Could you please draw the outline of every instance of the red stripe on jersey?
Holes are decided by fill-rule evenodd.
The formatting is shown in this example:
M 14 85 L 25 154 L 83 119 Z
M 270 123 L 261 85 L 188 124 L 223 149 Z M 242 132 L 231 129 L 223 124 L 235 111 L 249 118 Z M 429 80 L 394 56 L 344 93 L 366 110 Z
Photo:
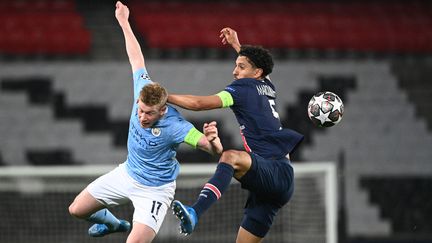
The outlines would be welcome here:
M 204 187 L 204 189 L 208 189 L 214 193 L 216 196 L 218 200 L 221 196 L 221 193 L 217 187 L 212 184 L 208 183 L 206 183 Z
M 240 131 L 241 136 L 243 143 L 243 145 L 245 149 L 247 152 L 251 152 L 252 151 L 248 145 L 245 137 L 244 136 L 242 131 Z

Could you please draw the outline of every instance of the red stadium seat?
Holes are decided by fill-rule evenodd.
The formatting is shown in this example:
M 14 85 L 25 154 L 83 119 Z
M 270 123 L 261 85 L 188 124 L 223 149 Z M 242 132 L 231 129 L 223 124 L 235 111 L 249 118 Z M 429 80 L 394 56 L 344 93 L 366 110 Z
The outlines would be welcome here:
M 333 2 L 317 1 L 295 2 L 252 2 L 245 4 L 234 2 L 209 2 L 169 1 L 145 2 L 134 0 L 130 6 L 135 9 L 145 11 L 143 15 L 132 15 L 132 19 L 136 23 L 138 31 L 145 37 L 150 47 L 165 48 L 193 48 L 197 47 L 224 48 L 218 37 L 218 33 L 221 28 L 228 26 L 234 28 L 239 32 L 242 43 L 258 44 L 273 48 L 288 48 L 330 50 L 344 50 L 382 52 L 413 52 L 430 51 L 431 33 L 432 26 L 431 5 L 420 2 L 407 2 L 403 1 L 391 2 Z M 413 35 L 413 31 L 417 31 L 418 35 Z
M 10 54 L 61 54 L 86 54 L 90 49 L 90 36 L 88 32 L 85 28 L 83 19 L 76 10 L 75 1 L 71 0 L 30 0 L 10 1 L 0 0 L 0 29 L 1 37 L 0 52 Z

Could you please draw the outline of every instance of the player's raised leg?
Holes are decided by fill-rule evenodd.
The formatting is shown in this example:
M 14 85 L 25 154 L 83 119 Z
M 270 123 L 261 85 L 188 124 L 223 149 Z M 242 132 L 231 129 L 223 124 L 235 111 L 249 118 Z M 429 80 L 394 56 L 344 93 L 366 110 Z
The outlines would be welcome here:
M 230 150 L 223 152 L 219 163 L 213 176 L 205 185 L 201 191 L 197 200 L 191 207 L 183 204 L 177 200 L 173 202 L 172 207 L 174 213 L 181 222 L 180 226 L 181 232 L 187 235 L 193 232 L 200 216 L 207 210 L 219 199 L 228 188 L 232 177 L 239 179 L 248 171 L 251 165 L 251 159 L 248 153 L 241 151 Z
M 201 214 L 207 210 L 211 205 L 219 199 L 229 186 L 232 177 L 234 173 L 233 167 L 229 164 L 222 162 L 220 162 L 217 167 L 216 171 L 211 179 L 206 183 L 201 191 L 197 200 L 195 204 L 191 207 L 184 205 L 178 201 L 174 201 L 172 205 L 173 210 L 175 215 L 180 219 L 181 223 L 180 225 L 181 233 L 188 235 L 192 233 Z
M 85 188 L 75 199 L 69 207 L 69 211 L 72 216 L 89 221 L 95 223 L 95 224 L 90 227 L 88 232 L 90 236 L 96 237 L 100 237 L 110 233 L 117 232 L 126 232 L 130 230 L 130 223 L 125 220 L 120 220 L 118 219 L 89 193 Z

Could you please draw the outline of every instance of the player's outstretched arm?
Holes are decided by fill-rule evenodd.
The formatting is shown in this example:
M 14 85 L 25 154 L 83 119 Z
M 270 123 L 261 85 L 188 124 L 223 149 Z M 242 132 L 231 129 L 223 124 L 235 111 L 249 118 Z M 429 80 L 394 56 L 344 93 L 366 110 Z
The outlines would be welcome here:
M 200 139 L 197 146 L 202 150 L 214 155 L 217 154 L 221 154 L 223 151 L 223 147 L 221 143 L 220 139 L 218 136 L 217 121 L 213 121 L 209 123 L 204 123 L 203 127 L 203 131 L 204 135 Z
M 220 36 L 219 36 L 222 40 L 222 44 L 227 45 L 225 44 L 230 44 L 236 51 L 238 53 L 240 51 L 241 45 L 238 38 L 237 32 L 231 28 L 227 27 L 225 28 L 223 28 L 220 32 Z
M 168 102 L 189 110 L 199 111 L 204 110 L 208 110 L 222 108 L 222 102 L 219 96 L 215 95 L 207 96 L 183 95 L 173 94 L 168 95 Z
M 116 4 L 115 16 L 123 32 L 125 40 L 127 54 L 132 68 L 133 72 L 141 68 L 145 68 L 144 56 L 143 55 L 139 43 L 136 38 L 131 28 L 129 21 L 129 10 L 127 6 L 123 4 L 118 0 Z

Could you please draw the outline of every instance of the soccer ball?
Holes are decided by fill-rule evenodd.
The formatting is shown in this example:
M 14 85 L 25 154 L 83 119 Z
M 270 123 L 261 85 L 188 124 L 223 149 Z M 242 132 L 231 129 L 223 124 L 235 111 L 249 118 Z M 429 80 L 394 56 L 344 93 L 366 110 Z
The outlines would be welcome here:
M 335 94 L 331 92 L 325 91 L 327 92 L 320 92 L 314 95 L 309 102 L 308 107 L 308 115 L 313 124 L 319 127 L 330 127 L 335 125 L 341 121 L 344 111 L 344 106 L 342 100 Z

